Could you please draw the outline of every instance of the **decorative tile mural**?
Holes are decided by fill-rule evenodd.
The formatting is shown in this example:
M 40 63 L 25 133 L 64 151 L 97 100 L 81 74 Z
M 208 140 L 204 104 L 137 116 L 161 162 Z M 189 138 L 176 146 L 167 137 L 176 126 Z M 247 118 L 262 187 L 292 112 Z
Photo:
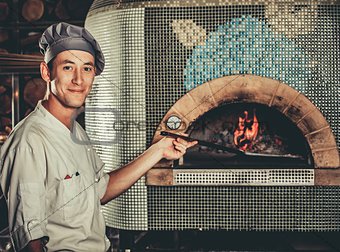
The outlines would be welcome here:
M 187 90 L 191 89 L 210 80 L 228 75 L 243 74 L 252 74 L 283 81 L 299 91 L 304 92 L 309 80 L 311 79 L 311 71 L 312 63 L 303 47 L 299 45 L 293 40 L 286 37 L 284 33 L 279 33 L 274 31 L 264 22 L 250 16 L 243 16 L 239 18 L 235 18 L 223 25 L 219 25 L 216 30 L 207 35 L 207 38 L 204 44 L 196 46 L 187 62 L 184 72 L 184 84 Z

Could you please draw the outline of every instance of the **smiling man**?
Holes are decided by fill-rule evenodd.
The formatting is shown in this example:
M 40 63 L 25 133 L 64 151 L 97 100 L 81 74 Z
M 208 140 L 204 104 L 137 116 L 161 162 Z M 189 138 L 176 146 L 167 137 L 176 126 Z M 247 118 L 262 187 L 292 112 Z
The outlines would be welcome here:
M 41 251 L 108 251 L 109 243 L 105 235 L 105 224 L 101 209 L 101 205 L 122 194 L 162 158 L 172 160 L 177 159 L 184 155 L 186 149 L 197 143 L 176 139 L 164 138 L 150 147 L 140 156 L 130 163 L 108 174 L 103 173 L 104 165 L 92 147 L 72 140 L 72 134 L 84 143 L 89 140 L 83 128 L 73 119 L 83 104 L 91 89 L 95 76 L 100 74 L 104 67 L 104 58 L 98 43 L 86 29 L 65 23 L 60 23 L 51 26 L 44 31 L 39 45 L 45 58 L 40 67 L 41 75 L 48 85 L 48 91 L 44 100 L 40 101 L 34 111 L 14 128 L 8 139 L 1 148 L 0 177 L 1 186 L 7 201 L 9 229 L 15 250 Z
M 49 86 L 50 93 L 47 100 L 43 101 L 42 105 L 58 119 L 69 128 L 71 127 L 71 122 L 70 117 L 75 111 L 77 109 L 83 105 L 86 98 L 91 89 L 95 74 L 95 68 L 94 57 L 88 52 L 77 50 L 68 50 L 60 53 L 54 58 L 51 71 L 45 62 L 41 64 L 41 74 L 43 79 L 48 83 L 50 83 L 50 88 Z

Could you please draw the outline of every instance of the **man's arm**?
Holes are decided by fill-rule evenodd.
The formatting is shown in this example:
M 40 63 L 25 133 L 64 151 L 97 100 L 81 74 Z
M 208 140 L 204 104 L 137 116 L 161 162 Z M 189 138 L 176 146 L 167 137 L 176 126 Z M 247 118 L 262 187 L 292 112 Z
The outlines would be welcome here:
M 31 240 L 36 240 L 41 238 L 47 236 L 45 216 L 45 204 L 46 188 L 44 183 L 46 175 L 44 168 L 45 163 L 43 145 L 35 134 L 31 134 L 32 140 L 28 141 L 21 135 L 17 136 L 21 139 L 19 145 L 15 137 L 1 147 L 2 168 L 2 175 L 0 180 L 3 193 L 6 195 L 6 202 L 7 202 L 9 230 L 11 234 L 11 238 L 15 251 L 20 251 L 24 249 Z M 35 143 L 33 149 L 31 143 Z
M 101 200 L 101 203 L 104 204 L 120 195 L 124 192 L 129 188 L 150 169 L 158 162 L 163 158 L 170 160 L 174 160 L 178 159 L 184 155 L 187 149 L 193 146 L 198 142 L 188 142 L 180 138 L 175 140 L 171 138 L 163 138 L 158 142 L 154 144 L 149 148 L 142 154 L 137 158 L 128 164 L 120 168 L 109 173 L 109 182 L 105 193 Z

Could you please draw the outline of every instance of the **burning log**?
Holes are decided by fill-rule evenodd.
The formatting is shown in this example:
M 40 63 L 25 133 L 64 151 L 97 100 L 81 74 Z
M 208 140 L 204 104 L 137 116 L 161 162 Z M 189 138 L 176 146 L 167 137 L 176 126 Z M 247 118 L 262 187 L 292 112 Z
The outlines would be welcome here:
M 252 144 L 256 137 L 258 132 L 259 124 L 257 118 L 255 114 L 255 110 L 254 109 L 253 117 L 251 120 L 248 116 L 248 111 L 244 111 L 244 117 L 239 116 L 238 121 L 238 125 L 234 133 L 234 142 L 237 147 L 239 147 L 240 150 L 244 151 L 252 146 Z

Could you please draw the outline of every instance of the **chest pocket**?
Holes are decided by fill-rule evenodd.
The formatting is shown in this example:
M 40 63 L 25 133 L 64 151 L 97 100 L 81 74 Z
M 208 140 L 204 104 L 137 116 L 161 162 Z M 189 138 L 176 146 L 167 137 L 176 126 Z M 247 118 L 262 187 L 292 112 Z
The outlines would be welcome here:
M 61 181 L 61 185 L 63 193 L 62 192 L 64 218 L 69 219 L 78 216 L 86 211 L 88 207 L 87 192 L 84 182 L 81 175 L 73 175 L 71 178 L 65 179 Z

